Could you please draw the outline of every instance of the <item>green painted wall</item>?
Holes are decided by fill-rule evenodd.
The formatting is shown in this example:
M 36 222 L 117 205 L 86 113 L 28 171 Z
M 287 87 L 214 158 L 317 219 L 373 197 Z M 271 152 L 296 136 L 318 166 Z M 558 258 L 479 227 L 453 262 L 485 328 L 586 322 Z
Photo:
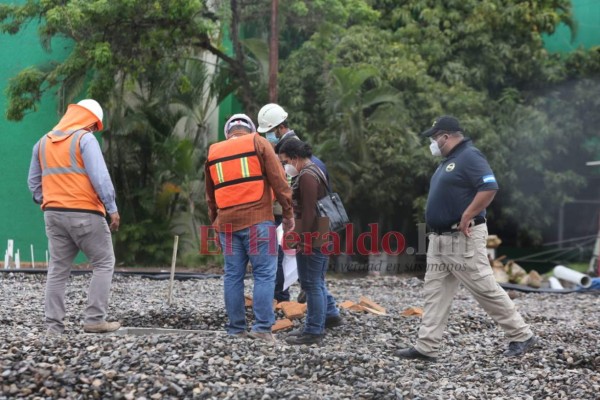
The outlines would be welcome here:
M 30 244 L 34 245 L 35 261 L 45 262 L 45 252 L 48 247 L 44 229 L 43 214 L 38 205 L 33 203 L 27 185 L 28 171 L 32 153 L 32 147 L 41 136 L 55 125 L 59 116 L 57 112 L 54 93 L 45 95 L 37 112 L 32 112 L 19 122 L 7 121 L 5 116 L 7 100 L 4 94 L 9 80 L 26 67 L 63 58 L 68 54 L 63 45 L 53 42 L 53 53 L 45 53 L 39 42 L 35 24 L 31 24 L 23 31 L 14 36 L 0 35 L 0 57 L 2 61 L 0 69 L 0 108 L 2 115 L 0 122 L 0 134 L 2 138 L 2 146 L 0 146 L 0 158 L 3 168 L 0 178 L 0 248 L 3 257 L 8 238 L 15 240 L 15 249 L 20 249 L 21 262 L 31 263 Z
M 600 0 L 572 0 L 572 5 L 576 27 L 576 34 L 572 41 L 571 30 L 563 24 L 559 26 L 554 34 L 546 37 L 544 41 L 547 49 L 552 52 L 569 52 L 581 47 L 588 49 L 595 46 L 600 46 Z
M 544 39 L 545 46 L 549 51 L 557 53 L 567 53 L 575 50 L 581 47 L 585 49 L 589 49 L 593 47 L 600 46 L 600 0 L 572 0 L 572 4 L 575 24 L 576 22 L 575 36 L 573 37 L 570 29 L 563 24 L 559 26 L 554 34 Z M 599 139 L 591 136 L 588 140 L 590 145 Z M 600 154 L 598 154 L 596 159 L 600 159 Z
M 58 110 L 54 90 L 45 94 L 36 111 L 29 114 L 20 122 L 7 121 L 5 116 L 7 101 L 5 94 L 9 79 L 15 76 L 24 68 L 63 59 L 69 54 L 69 46 L 67 42 L 53 41 L 53 51 L 49 53 L 45 52 L 39 42 L 36 23 L 32 23 L 16 35 L 0 35 L 0 56 L 3 61 L 0 67 L 0 108 L 2 115 L 0 122 L 0 133 L 3 138 L 3 146 L 0 146 L 0 159 L 4 167 L 0 180 L 0 250 L 3 256 L 9 238 L 14 240 L 15 250 L 20 249 L 21 263 L 31 263 L 30 245 L 34 246 L 35 262 L 45 262 L 45 255 L 47 248 L 47 241 L 44 228 L 43 214 L 38 205 L 33 203 L 27 185 L 27 179 L 33 146 L 39 138 L 56 124 L 64 110 Z M 223 131 L 224 123 L 231 114 L 242 112 L 241 103 L 232 95 L 228 95 L 219 106 L 219 125 L 218 140 L 224 140 Z M 229 54 L 233 54 L 231 40 L 226 36 L 223 43 Z M 85 262 L 85 257 L 81 254 L 76 258 L 75 263 Z M 0 0 L 0 3 L 10 4 L 16 1 Z

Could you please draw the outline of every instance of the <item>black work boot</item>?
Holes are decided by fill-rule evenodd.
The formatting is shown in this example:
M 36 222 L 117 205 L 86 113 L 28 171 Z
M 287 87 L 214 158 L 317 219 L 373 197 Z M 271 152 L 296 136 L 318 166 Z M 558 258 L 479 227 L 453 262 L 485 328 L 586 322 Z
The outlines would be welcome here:
M 303 345 L 321 344 L 322 342 L 323 335 L 316 335 L 312 334 L 302 333 L 301 335 L 295 336 L 289 336 L 285 339 L 287 343 L 293 345 Z
M 413 346 L 410 348 L 403 349 L 396 351 L 397 352 L 395 354 L 399 357 L 407 359 L 418 359 L 431 362 L 436 362 L 437 358 L 425 355 L 416 350 Z
M 537 337 L 534 335 L 529 339 L 522 342 L 510 342 L 507 350 L 503 354 L 507 357 L 513 357 L 520 356 L 532 349 L 532 348 L 538 341 Z
M 341 316 L 337 315 L 338 316 L 331 316 L 326 318 L 325 323 L 325 329 L 329 329 L 340 326 L 344 324 L 344 322 Z
M 332 328 L 340 326 L 344 324 L 344 321 L 340 315 L 336 316 L 327 317 L 325 321 L 325 329 L 332 329 Z M 298 328 L 291 331 L 287 334 L 288 338 L 290 336 L 299 336 L 303 333 L 304 329 L 304 327 L 302 326 Z
M 301 326 L 300 327 L 293 330 L 287 333 L 287 335 L 288 337 L 293 336 L 299 336 L 303 334 L 304 328 L 305 327 Z

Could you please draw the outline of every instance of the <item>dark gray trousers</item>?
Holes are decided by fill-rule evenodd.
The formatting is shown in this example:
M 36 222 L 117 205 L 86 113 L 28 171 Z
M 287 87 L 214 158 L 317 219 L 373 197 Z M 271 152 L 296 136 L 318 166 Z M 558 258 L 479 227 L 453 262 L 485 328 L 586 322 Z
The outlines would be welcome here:
M 66 286 L 69 279 L 73 260 L 80 250 L 85 254 L 93 268 L 93 275 L 89 286 L 87 306 L 84 312 L 84 324 L 96 324 L 104 321 L 109 298 L 115 260 L 110 230 L 105 218 L 99 215 L 89 213 L 73 212 L 45 211 L 44 216 L 50 256 L 45 295 L 45 320 L 49 331 L 64 332 L 65 302 L 65 296 Z

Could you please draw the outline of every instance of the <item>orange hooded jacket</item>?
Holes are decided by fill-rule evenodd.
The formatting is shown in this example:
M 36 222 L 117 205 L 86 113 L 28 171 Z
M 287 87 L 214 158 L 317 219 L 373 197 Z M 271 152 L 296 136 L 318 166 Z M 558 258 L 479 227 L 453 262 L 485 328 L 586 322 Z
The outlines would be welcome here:
M 106 214 L 105 208 L 94 188 L 85 170 L 80 148 L 80 141 L 83 135 L 90 133 L 90 128 L 94 123 L 101 127 L 101 121 L 89 110 L 76 104 L 71 104 L 62 118 L 52 131 L 42 137 L 40 141 L 39 159 L 42 170 L 42 185 L 43 201 L 42 210 L 95 212 L 102 215 Z

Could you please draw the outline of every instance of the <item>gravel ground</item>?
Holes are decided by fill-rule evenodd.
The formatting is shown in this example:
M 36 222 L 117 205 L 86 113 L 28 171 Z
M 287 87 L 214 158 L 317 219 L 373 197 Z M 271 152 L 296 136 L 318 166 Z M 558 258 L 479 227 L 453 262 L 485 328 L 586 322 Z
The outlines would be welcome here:
M 316 399 L 324 398 L 379 399 L 600 399 L 600 351 L 599 296 L 587 294 L 519 294 L 514 301 L 524 317 L 541 339 L 537 349 L 519 359 L 506 359 L 501 354 L 507 345 L 503 334 L 463 288 L 455 298 L 440 361 L 434 364 L 398 359 L 393 352 L 414 342 L 420 321 L 418 317 L 403 317 L 399 314 L 409 306 L 422 306 L 422 282 L 415 278 L 385 276 L 329 281 L 330 290 L 339 302 L 364 295 L 386 307 L 389 315 L 384 317 L 360 313 L 343 313 L 346 324 L 331 331 L 321 347 L 289 346 L 281 340 L 274 346 L 246 339 L 230 338 L 222 334 L 225 320 L 221 279 L 179 281 L 175 283 L 175 306 L 168 307 L 165 302 L 169 282 L 115 276 L 108 320 L 119 320 L 125 326 L 210 330 L 208 334 L 132 336 L 84 335 L 79 317 L 85 305 L 89 275 L 72 277 L 68 291 L 68 334 L 58 338 L 46 338 L 43 322 L 43 296 L 45 276 L 5 275 L 0 277 L 0 399 L 18 397 L 41 398 L 92 398 L 159 399 L 163 398 Z

